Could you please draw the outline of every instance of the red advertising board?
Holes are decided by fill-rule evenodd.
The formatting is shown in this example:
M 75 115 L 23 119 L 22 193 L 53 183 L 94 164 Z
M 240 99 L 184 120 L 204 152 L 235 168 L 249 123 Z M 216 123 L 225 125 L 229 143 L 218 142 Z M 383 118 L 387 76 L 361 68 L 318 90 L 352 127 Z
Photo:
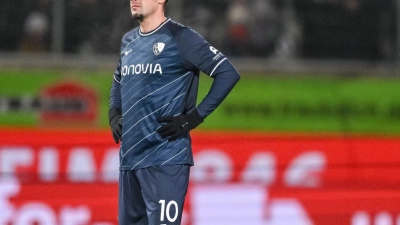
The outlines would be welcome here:
M 274 135 L 262 133 L 213 132 L 207 133 L 194 132 L 192 136 L 195 165 L 191 171 L 191 181 L 184 211 L 183 225 L 219 225 L 223 224 L 236 225 L 242 224 L 255 225 L 400 225 L 400 137 L 379 137 L 324 135 Z M 118 154 L 118 146 L 112 142 L 111 134 L 107 131 L 16 130 L 0 130 L 0 225 L 29 224 L 70 225 L 106 225 L 117 224 Z
M 98 107 L 98 97 L 96 92 L 90 88 L 77 82 L 71 81 L 66 81 L 54 84 L 43 89 L 40 96 L 41 100 L 41 109 L 40 118 L 42 124 L 52 124 L 65 125 L 66 123 L 70 126 L 84 123 L 87 126 L 96 122 Z

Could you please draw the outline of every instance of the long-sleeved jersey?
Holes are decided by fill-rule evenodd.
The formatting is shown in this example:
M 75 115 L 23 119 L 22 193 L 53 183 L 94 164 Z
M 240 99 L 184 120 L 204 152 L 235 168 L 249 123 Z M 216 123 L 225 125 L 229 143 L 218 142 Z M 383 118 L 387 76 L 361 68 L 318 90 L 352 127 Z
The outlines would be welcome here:
M 199 114 L 204 118 L 210 114 L 224 99 L 239 79 L 239 74 L 223 54 L 213 47 L 200 35 L 188 27 L 187 27 L 168 19 L 149 33 L 142 33 L 138 27 L 123 35 L 119 62 L 115 72 L 110 94 L 110 108 L 118 108 L 122 110 L 122 138 L 120 150 L 120 170 L 127 170 L 138 169 L 158 165 L 185 164 L 193 165 L 193 157 L 191 149 L 191 141 L 189 133 L 183 135 L 175 141 L 169 141 L 160 137 L 156 131 L 162 124 L 157 123 L 157 118 L 167 116 L 175 116 L 189 112 L 196 109 L 196 103 L 200 70 L 215 79 L 208 94 L 197 107 Z

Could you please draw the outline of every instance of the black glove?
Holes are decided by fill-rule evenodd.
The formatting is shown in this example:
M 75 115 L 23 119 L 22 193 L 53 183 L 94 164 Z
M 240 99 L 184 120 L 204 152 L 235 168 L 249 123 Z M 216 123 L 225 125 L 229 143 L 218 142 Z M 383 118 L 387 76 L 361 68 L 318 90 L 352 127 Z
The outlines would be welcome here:
M 159 119 L 156 120 L 160 123 L 167 123 L 156 130 L 160 135 L 163 139 L 169 136 L 168 141 L 172 141 L 175 140 L 181 135 L 188 132 L 193 129 L 197 127 L 198 125 L 204 121 L 204 119 L 198 114 L 197 110 L 193 110 L 192 112 L 186 114 L 182 114 L 178 116 L 174 117 L 170 116 L 157 118 Z
M 110 109 L 108 114 L 109 116 L 109 121 L 112 132 L 112 135 L 114 140 L 117 145 L 121 139 L 122 135 L 122 113 L 120 109 L 116 108 L 111 108 L 113 109 Z

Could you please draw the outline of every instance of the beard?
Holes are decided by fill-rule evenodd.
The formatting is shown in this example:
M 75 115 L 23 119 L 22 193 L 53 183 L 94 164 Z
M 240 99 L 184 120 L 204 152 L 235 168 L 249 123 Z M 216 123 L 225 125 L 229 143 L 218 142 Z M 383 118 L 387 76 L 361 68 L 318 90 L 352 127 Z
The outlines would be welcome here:
M 132 15 L 132 17 L 133 19 L 138 21 L 141 22 L 143 21 L 143 16 L 144 18 L 143 14 L 140 14 L 136 13 Z

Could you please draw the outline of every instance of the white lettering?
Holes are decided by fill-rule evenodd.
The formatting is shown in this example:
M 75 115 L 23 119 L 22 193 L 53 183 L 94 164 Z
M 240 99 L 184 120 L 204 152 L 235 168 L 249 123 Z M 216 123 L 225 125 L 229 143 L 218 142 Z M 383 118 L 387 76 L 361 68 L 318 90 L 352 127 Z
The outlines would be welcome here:
M 272 225 L 287 225 L 291 224 L 302 225 L 313 225 L 313 223 L 308 216 L 307 213 L 301 204 L 296 199 L 292 199 L 288 198 L 289 199 L 271 199 L 270 209 L 268 215 L 270 215 L 270 219 L 267 224 Z
M 64 207 L 61 209 L 60 216 L 61 224 L 64 225 L 76 225 L 89 224 L 91 216 L 91 214 L 90 209 L 86 206 L 81 206 L 76 208 L 70 207 Z
M 95 171 L 95 165 L 94 158 L 93 154 L 91 150 L 86 148 L 76 148 L 71 150 L 70 156 L 68 160 L 67 167 L 67 172 L 68 176 L 71 181 L 80 182 L 91 182 L 95 181 L 96 176 Z
M 196 155 L 196 166 L 192 168 L 191 176 L 193 181 L 196 182 L 214 181 L 217 182 L 226 182 L 231 179 L 233 170 L 232 165 L 232 161 L 227 154 L 220 150 L 214 149 L 206 149 Z
M 296 199 L 287 198 L 281 199 L 273 198 L 269 198 L 268 193 L 264 186 L 260 185 L 250 185 L 246 184 L 242 185 L 234 184 L 232 185 L 218 185 L 196 186 L 192 188 L 191 194 L 192 216 L 193 214 L 192 223 L 198 225 L 220 225 L 222 224 L 237 225 L 247 224 L 256 225 L 312 225 L 313 223 L 301 203 Z
M 164 221 L 164 217 L 165 205 L 165 200 L 162 199 L 158 202 L 162 205 L 161 206 L 160 221 Z
M 218 50 L 212 46 L 210 46 L 210 51 L 211 51 L 215 54 L 219 53 L 218 52 Z
M 54 181 L 56 180 L 58 175 L 59 155 L 57 150 L 53 148 L 44 148 L 39 152 L 38 161 L 38 168 L 39 174 L 38 174 L 41 180 L 49 182 L 50 181 Z
M 366 212 L 362 211 L 358 211 L 360 212 L 356 212 L 351 219 L 351 225 L 370 225 L 370 218 L 369 216 Z
M 393 215 L 386 211 L 382 211 L 369 214 L 365 211 L 356 211 L 358 212 L 354 213 L 351 219 L 351 225 L 400 225 L 400 215 L 397 216 L 397 221 L 395 215 Z
M 314 151 L 309 151 L 311 152 L 306 152 L 301 154 L 291 162 L 285 172 L 284 177 L 286 184 L 290 187 L 298 186 L 299 187 L 317 187 L 320 183 L 320 178 L 319 174 L 325 169 L 326 160 L 324 155 L 322 153 Z
M 137 64 L 135 67 L 135 74 L 137 74 L 141 73 L 142 65 L 141 64 Z
M 112 223 L 99 221 L 92 223 L 91 212 L 89 206 L 83 206 L 85 205 L 74 207 L 69 205 L 61 207 L 59 214 L 58 216 L 54 207 L 43 202 L 24 202 L 18 207 L 17 207 L 11 203 L 10 198 L 17 196 L 21 189 L 21 185 L 16 177 L 4 177 L 0 176 L 0 225 L 12 224 L 15 225 L 26 225 L 30 224 L 47 225 L 53 225 L 57 224 L 62 225 L 82 225 L 86 224 L 101 225 L 112 225 Z
M 33 152 L 30 148 L 26 147 L 5 147 L 1 149 L 0 150 L 0 170 L 3 174 L 13 176 L 16 174 L 17 167 L 22 166 L 28 166 L 32 164 L 33 162 Z
M 159 202 L 161 205 L 160 221 L 164 221 L 164 214 L 165 214 L 169 222 L 173 222 L 177 219 L 178 215 L 178 203 L 177 205 L 176 201 L 172 200 L 168 203 L 166 209 L 165 208 L 165 200 L 161 199 Z M 171 204 L 172 206 L 173 204 L 175 209 L 174 211 L 175 213 L 173 218 L 171 218 L 170 211 Z
M 212 185 L 202 186 L 202 185 L 193 187 L 191 193 L 192 218 L 192 224 L 201 225 L 241 225 L 245 224 L 258 225 L 270 224 L 264 221 L 265 215 L 268 215 L 265 209 L 268 194 L 265 188 L 260 185 L 241 185 L 233 184 L 231 185 Z
M 173 201 L 171 201 L 167 204 L 166 211 L 166 215 L 169 222 L 175 222 L 176 218 L 177 220 L 178 214 L 178 206 L 177 202 L 176 202 L 172 200 Z M 175 211 L 174 217 L 171 218 L 170 213 L 170 209 L 171 205 L 174 205 L 174 213 Z
M 270 153 L 259 152 L 252 155 L 248 162 L 246 167 L 242 174 L 242 180 L 245 182 L 258 182 L 266 185 L 270 185 L 274 182 L 276 175 L 276 161 L 274 156 Z
M 156 64 L 154 69 L 153 74 L 156 74 L 154 73 L 159 72 L 161 75 L 162 73 L 161 65 L 160 64 Z
M 37 224 L 44 225 L 52 225 L 57 224 L 57 221 L 56 216 L 52 209 L 47 205 L 46 204 L 33 202 L 33 203 L 24 204 L 19 210 L 18 215 L 15 220 L 15 225 Z
M 142 65 L 142 69 L 144 74 L 146 74 L 149 68 L 149 65 L 152 65 L 150 64 L 146 64 L 145 68 L 143 64 Z M 151 69 L 150 70 L 151 72 Z
M 375 225 L 393 225 L 392 221 L 392 215 L 391 217 L 390 213 L 386 212 L 380 212 L 376 215 L 375 220 Z
M 1 225 L 6 224 L 12 224 L 10 223 L 14 215 L 15 207 L 9 202 L 9 198 L 10 198 L 16 195 L 20 192 L 20 187 L 19 183 L 17 179 L 13 177 L 1 178 L 0 176 L 0 223 Z
M 133 74 L 134 72 L 134 65 L 130 65 L 128 69 L 128 74 L 131 73 L 131 70 Z
M 124 66 L 121 68 L 121 72 L 123 76 L 129 75 L 142 74 L 156 74 L 157 72 L 160 74 L 162 74 L 162 69 L 161 65 L 157 63 L 158 64 L 153 65 L 152 63 L 148 63 L 146 64 L 138 64 L 134 65 L 134 64 L 128 66 Z
M 119 149 L 117 148 L 113 148 L 108 150 L 105 154 L 101 170 L 102 176 L 102 180 L 106 182 L 118 182 L 119 178 L 119 169 L 118 171 L 119 163 Z
M 123 76 L 127 75 L 128 74 L 127 69 L 128 69 L 125 65 L 123 68 L 122 66 L 122 71 L 121 71 Z

